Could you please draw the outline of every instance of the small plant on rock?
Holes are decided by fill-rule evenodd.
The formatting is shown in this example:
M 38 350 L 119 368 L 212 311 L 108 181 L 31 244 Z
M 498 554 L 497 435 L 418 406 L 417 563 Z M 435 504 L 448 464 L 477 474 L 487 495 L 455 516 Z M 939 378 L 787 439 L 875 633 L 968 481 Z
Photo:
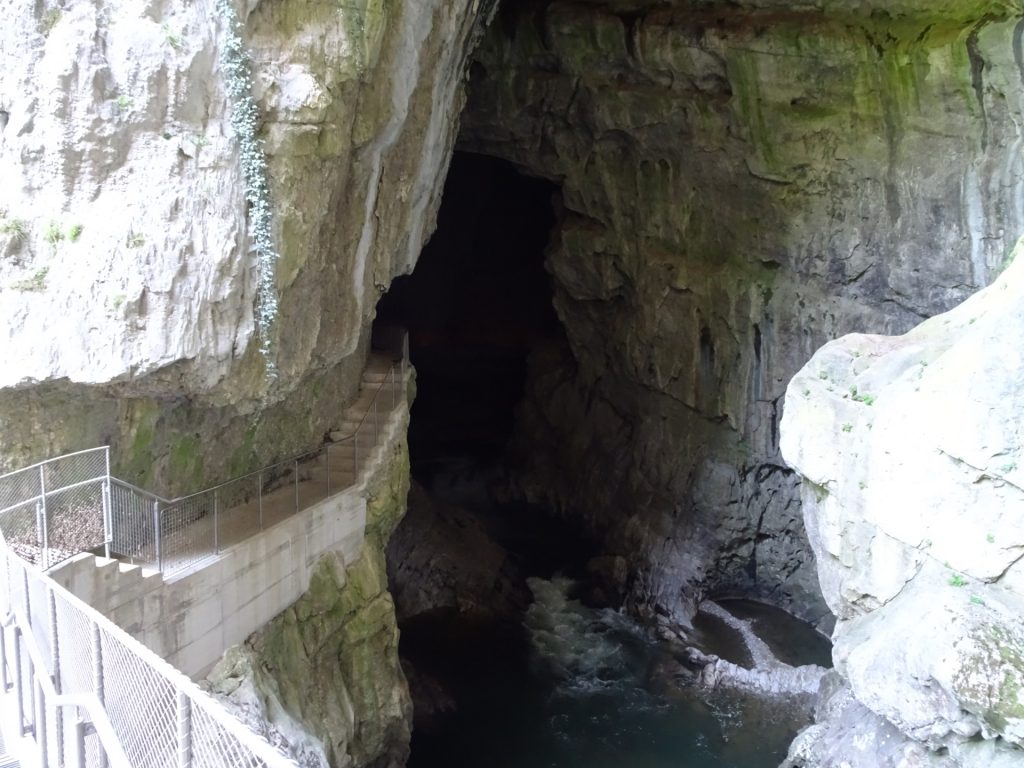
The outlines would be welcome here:
M 174 30 L 166 23 L 161 26 L 162 33 L 164 33 L 165 39 L 169 46 L 176 51 L 180 51 L 183 45 L 183 37 L 182 33 Z
M 80 224 L 75 224 L 70 226 L 67 233 L 67 237 L 69 241 L 73 242 L 77 242 L 81 235 L 84 227 Z
M 844 423 L 841 428 L 842 432 L 847 433 L 851 432 L 854 426 L 850 423 Z
M 216 0 L 216 13 L 226 26 L 225 39 L 221 54 L 221 66 L 224 72 L 225 86 L 232 103 L 231 122 L 233 132 L 239 144 L 239 152 L 249 208 L 252 236 L 258 260 L 258 278 L 256 302 L 256 323 L 259 341 L 259 350 L 264 362 L 267 378 L 276 379 L 277 371 L 272 352 L 271 330 L 278 313 L 278 298 L 276 288 L 276 266 L 279 257 L 274 237 L 272 207 L 266 158 L 258 132 L 260 115 L 252 91 L 251 60 L 242 38 L 243 28 L 231 0 Z
M 130 248 L 139 248 L 145 245 L 146 240 L 143 234 L 134 232 L 130 232 L 126 239 L 126 245 Z
M 59 22 L 62 16 L 62 11 L 58 8 L 54 8 L 47 11 L 43 16 L 41 20 L 41 29 L 44 36 L 47 36 Z
M 968 580 L 961 574 L 957 573 L 950 577 L 949 582 L 948 582 L 950 586 L 958 587 L 963 587 L 968 584 Z
M 16 219 L 6 219 L 0 222 L 0 234 L 8 235 L 12 241 L 19 244 L 24 242 L 27 238 L 29 233 L 29 226 L 24 220 Z
M 27 292 L 39 292 L 45 290 L 46 286 L 46 280 L 48 273 L 48 268 L 44 267 L 35 272 L 31 277 L 24 279 L 13 284 L 12 287 L 17 290 Z
M 60 241 L 64 239 L 64 235 L 58 223 L 51 221 L 48 225 L 44 233 L 44 238 L 50 245 L 55 247 Z

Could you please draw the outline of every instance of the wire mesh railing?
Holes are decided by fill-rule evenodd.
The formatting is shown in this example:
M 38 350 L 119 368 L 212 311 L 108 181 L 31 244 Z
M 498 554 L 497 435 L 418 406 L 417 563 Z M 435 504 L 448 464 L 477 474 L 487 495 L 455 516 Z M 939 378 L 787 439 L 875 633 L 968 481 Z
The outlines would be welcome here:
M 109 451 L 106 447 L 77 452 L 39 463 L 0 477 L 0 526 L 12 549 L 29 562 L 47 568 L 82 551 L 92 551 L 104 547 L 107 529 L 104 492 L 109 476 Z
M 375 381 L 362 392 L 357 403 L 362 412 L 349 433 L 318 448 L 187 496 L 168 500 L 111 476 L 109 448 L 103 447 L 66 455 L 0 477 L 0 528 L 10 548 L 27 561 L 46 569 L 82 552 L 91 552 L 154 568 L 168 575 L 185 571 L 273 525 L 357 483 L 372 451 L 378 446 L 382 429 L 399 404 L 405 403 L 407 338 L 401 337 L 401 351 L 380 371 L 367 370 Z
M 0 633 L 3 705 L 12 714 L 15 733 L 34 745 L 38 764 L 43 767 L 106 768 L 110 766 L 140 768 L 295 768 L 296 764 L 235 718 L 188 679 L 97 612 L 56 584 L 51 578 L 13 553 L 0 535 L 0 610 L 5 618 Z

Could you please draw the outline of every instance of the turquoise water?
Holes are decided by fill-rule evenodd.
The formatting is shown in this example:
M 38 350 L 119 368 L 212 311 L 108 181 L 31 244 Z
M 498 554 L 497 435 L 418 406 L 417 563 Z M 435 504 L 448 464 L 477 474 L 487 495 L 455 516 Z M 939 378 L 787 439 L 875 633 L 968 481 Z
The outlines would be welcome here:
M 613 611 L 587 608 L 571 597 L 573 585 L 568 579 L 530 579 L 535 599 L 522 624 L 472 623 L 448 613 L 422 617 L 403 629 L 402 650 L 420 675 L 429 677 L 444 689 L 450 710 L 426 717 L 419 711 L 409 768 L 734 768 L 775 768 L 784 758 L 789 742 L 806 720 L 806 704 L 768 702 L 727 693 L 710 693 L 686 684 L 685 676 L 666 649 L 635 622 Z M 708 629 L 704 640 L 714 646 L 713 630 Z

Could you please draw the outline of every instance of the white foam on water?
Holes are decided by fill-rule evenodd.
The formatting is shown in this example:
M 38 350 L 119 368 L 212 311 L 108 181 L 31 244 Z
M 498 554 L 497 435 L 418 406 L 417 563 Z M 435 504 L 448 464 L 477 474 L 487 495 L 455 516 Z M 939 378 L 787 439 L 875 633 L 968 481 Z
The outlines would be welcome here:
M 569 597 L 576 583 L 568 578 L 557 576 L 550 580 L 535 578 L 528 579 L 528 585 L 534 596 L 534 601 L 526 612 L 524 623 L 529 634 L 535 663 L 542 664 L 557 680 L 556 692 L 569 695 L 587 695 L 613 692 L 633 704 L 650 706 L 652 699 L 643 687 L 650 641 L 633 621 L 611 609 L 595 610 Z

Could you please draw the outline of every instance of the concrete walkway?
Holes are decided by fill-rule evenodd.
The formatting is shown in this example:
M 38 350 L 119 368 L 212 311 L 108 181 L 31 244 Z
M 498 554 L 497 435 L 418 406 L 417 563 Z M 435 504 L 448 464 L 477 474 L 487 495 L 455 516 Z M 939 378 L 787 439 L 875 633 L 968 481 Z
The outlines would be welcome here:
M 150 560 L 118 561 L 83 553 L 50 570 L 48 575 L 187 675 L 200 678 L 228 647 L 240 642 L 299 598 L 307 590 L 311 573 L 322 556 L 329 554 L 351 564 L 361 555 L 364 537 L 368 487 L 377 471 L 387 466 L 392 447 L 404 436 L 408 421 L 406 390 L 408 378 L 389 378 L 393 360 L 379 358 L 370 360 L 357 401 L 347 410 L 335 442 L 327 444 L 319 455 L 279 473 L 268 469 L 259 484 L 248 482 L 249 497 L 236 504 L 188 508 L 203 511 L 196 519 L 167 533 L 167 520 L 162 527 L 163 573 L 156 570 Z
M 225 550 L 356 484 L 380 442 L 379 437 L 395 408 L 405 404 L 405 383 L 397 370 L 393 380 L 390 373 L 397 363 L 388 356 L 371 355 L 363 374 L 359 395 L 345 412 L 339 429 L 331 433 L 332 441 L 324 445 L 319 455 L 309 460 L 277 465 L 261 473 L 221 485 L 219 506 L 210 498 L 202 498 L 193 503 L 165 510 L 161 544 L 162 555 L 159 568 L 152 558 L 121 554 L 113 555 L 123 562 L 161 571 L 166 579 L 177 579 L 203 567 Z M 175 517 L 194 516 L 193 522 L 176 525 Z

